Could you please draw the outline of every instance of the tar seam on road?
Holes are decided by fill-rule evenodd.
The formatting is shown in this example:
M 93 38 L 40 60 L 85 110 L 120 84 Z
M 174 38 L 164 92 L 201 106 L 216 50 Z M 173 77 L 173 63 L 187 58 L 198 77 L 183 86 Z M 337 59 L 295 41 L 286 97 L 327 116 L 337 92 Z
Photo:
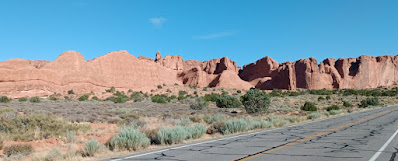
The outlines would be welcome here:
M 398 128 L 395 132 L 387 141 L 372 157 L 372 158 L 368 160 L 370 161 L 375 161 L 384 150 L 390 143 L 398 133 Z
M 296 140 L 292 142 L 287 143 L 282 145 L 261 151 L 236 159 L 232 160 L 235 161 L 244 161 L 250 159 L 266 154 L 285 148 L 299 143 L 302 142 L 307 141 L 320 136 L 325 135 L 338 130 L 351 126 L 370 119 L 389 113 L 398 110 L 396 109 L 397 110 L 392 110 L 378 113 L 359 120 L 343 125 L 339 126 L 335 128 L 331 129 L 312 135 L 305 138 Z M 398 133 L 398 129 L 397 131 L 396 133 Z M 397 134 L 393 135 L 395 136 Z

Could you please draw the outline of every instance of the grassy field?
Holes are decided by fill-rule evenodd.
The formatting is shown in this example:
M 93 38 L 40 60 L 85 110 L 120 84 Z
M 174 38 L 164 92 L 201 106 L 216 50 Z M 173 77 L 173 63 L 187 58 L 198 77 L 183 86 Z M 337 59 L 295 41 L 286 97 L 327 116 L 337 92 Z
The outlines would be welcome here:
M 318 119 L 335 116 L 372 108 L 396 104 L 398 92 L 397 88 L 387 89 L 382 88 L 363 90 L 311 90 L 283 91 L 279 90 L 267 91 L 254 90 L 246 91 L 217 88 L 193 88 L 174 85 L 162 85 L 148 93 L 136 91 L 122 91 L 112 88 L 99 94 L 94 93 L 78 95 L 71 90 L 67 96 L 57 94 L 44 98 L 35 97 L 31 98 L 10 99 L 4 96 L 0 98 L 0 153 L 3 160 L 93 160 L 126 154 L 135 151 L 143 151 L 199 140 L 216 138 L 234 134 L 285 126 Z

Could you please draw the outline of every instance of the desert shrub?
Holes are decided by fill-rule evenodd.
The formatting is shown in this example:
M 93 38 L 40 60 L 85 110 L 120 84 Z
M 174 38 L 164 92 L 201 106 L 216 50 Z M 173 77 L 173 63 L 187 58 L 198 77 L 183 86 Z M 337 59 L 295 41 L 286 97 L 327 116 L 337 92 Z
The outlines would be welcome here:
M 124 103 L 128 101 L 129 99 L 129 97 L 124 94 L 126 93 L 117 91 L 114 95 L 114 97 L 113 102 L 116 103 Z
M 163 94 L 161 95 L 158 94 L 156 95 L 151 98 L 152 102 L 159 103 L 165 103 L 170 102 L 170 99 L 167 97 L 168 96 Z
M 66 133 L 66 139 L 67 143 L 74 143 L 78 140 L 77 139 L 75 131 L 71 130 L 67 130 Z
M 18 101 L 21 102 L 26 102 L 28 100 L 27 97 L 21 97 L 23 98 L 19 98 Z
M 206 101 L 211 102 L 216 102 L 220 96 L 220 95 L 213 93 L 209 94 L 207 94 L 202 98 Z
M 241 104 L 241 103 L 236 97 L 228 95 L 222 95 L 217 99 L 216 103 L 217 107 L 222 108 L 238 108 Z
M 81 101 L 87 101 L 89 99 L 89 95 L 87 94 L 80 96 L 78 100 Z
M 278 89 L 274 89 L 268 94 L 273 97 L 278 97 L 283 96 L 283 94 L 282 90 Z
M 50 95 L 49 100 L 53 101 L 57 101 L 59 99 L 55 96 L 51 96 Z
M 301 110 L 308 111 L 317 111 L 317 108 L 314 103 L 310 102 L 305 102 L 305 103 L 301 108 Z
M 205 87 L 204 86 L 203 91 L 207 91 L 208 89 L 209 88 Z
M 183 96 L 187 94 L 189 94 L 185 91 L 181 90 L 181 92 L 180 90 L 178 94 L 179 96 Z
M 31 115 L 25 115 L 21 116 L 17 116 L 11 119 L 7 119 L 0 116 L 0 131 L 10 134 L 12 140 L 17 141 L 31 141 L 37 139 L 64 136 L 66 135 L 67 130 L 70 130 L 84 132 L 88 131 L 91 127 L 89 125 L 81 124 L 71 124 L 54 118 L 49 116 Z M 36 136 L 36 138 L 34 134 L 39 132 Z
M 0 150 L 2 150 L 4 146 L 4 139 L 1 135 L 0 137 Z
M 329 111 L 330 115 L 335 115 L 340 114 L 344 112 L 344 110 L 331 110 Z
M 335 105 L 333 105 L 326 108 L 327 111 L 335 110 L 339 110 L 340 109 L 339 106 Z
M 221 127 L 220 132 L 223 134 L 234 134 L 232 133 L 242 132 L 248 130 L 249 125 L 248 124 L 246 120 L 242 119 L 233 119 L 226 121 L 226 123 Z
M 96 140 L 92 138 L 91 137 L 90 141 L 86 141 L 84 144 L 82 151 L 82 156 L 87 157 L 92 157 L 98 152 L 101 147 L 101 144 Z
M 166 144 L 170 144 L 180 143 L 185 139 L 187 138 L 187 133 L 185 129 L 181 126 L 177 126 L 173 128 L 163 128 L 159 129 L 158 133 L 157 134 L 157 138 L 162 145 Z
M 139 92 L 134 92 L 130 95 L 130 99 L 133 100 L 135 101 L 133 102 L 141 102 L 143 99 L 143 94 Z
M 318 101 L 321 101 L 326 99 L 322 96 L 319 96 L 318 99 Z
M 105 91 L 109 93 L 114 93 L 116 91 L 115 87 L 111 87 L 110 89 L 106 90 Z
M 330 95 L 328 95 L 324 98 L 327 100 L 330 100 L 331 99 Z
M 31 99 L 30 97 L 30 102 L 35 103 L 40 103 L 41 102 L 39 97 L 32 97 Z
M 45 161 L 52 161 L 61 160 L 65 159 L 63 157 L 63 155 L 60 149 L 58 148 L 54 148 L 52 149 L 47 153 L 43 159 Z
M 309 93 L 315 95 L 329 95 L 334 94 L 337 92 L 334 90 L 321 89 L 319 90 L 309 90 Z
M 169 89 L 167 89 L 166 92 L 170 93 L 173 92 Z
M 94 96 L 90 99 L 93 100 L 99 101 L 100 99 L 96 96 Z
M 69 90 L 68 92 L 69 96 L 70 94 L 74 94 L 76 93 L 72 90 Z
M 190 118 L 186 117 L 182 117 L 179 119 L 179 123 L 178 124 L 182 126 L 187 126 L 191 124 L 192 122 Z
M 237 90 L 236 92 L 240 94 L 241 92 L 241 90 Z
M 267 120 L 272 123 L 273 126 L 275 127 L 279 127 L 289 124 L 289 121 L 282 118 L 278 116 L 274 115 L 267 115 Z
M 218 114 L 214 115 L 211 115 L 213 116 L 207 115 L 204 117 L 204 121 L 209 124 L 213 124 L 215 122 L 220 122 L 226 120 L 226 115 L 222 114 Z
M 206 133 L 209 134 L 221 133 L 221 126 L 222 128 L 225 124 L 225 122 L 214 122 L 214 124 L 213 122 L 207 130 Z
M 10 102 L 10 99 L 6 96 L 1 96 L 0 99 L 1 104 L 2 103 L 6 103 Z
M 203 98 L 197 98 L 194 103 L 193 102 L 190 106 L 191 109 L 196 110 L 202 110 L 202 109 L 207 107 L 208 106 L 208 102 L 206 100 L 205 102 Z
M 180 95 L 176 98 L 180 101 L 186 99 L 186 97 L 181 95 Z
M 33 152 L 33 148 L 32 145 L 28 144 L 15 144 L 3 148 L 3 154 L 8 157 L 18 155 L 26 156 L 32 153 Z
M 203 121 L 203 117 L 199 115 L 192 115 L 194 116 L 190 116 L 189 118 L 192 122 L 197 123 L 199 123 Z
M 201 137 L 205 134 L 207 130 L 205 126 L 201 124 L 196 124 L 196 125 L 185 127 L 185 128 L 187 135 L 187 139 L 196 139 Z
M 157 87 L 158 89 L 162 89 L 162 85 L 158 85 Z
M 145 148 L 149 146 L 150 144 L 150 140 L 146 135 L 146 134 L 141 132 L 138 130 L 131 127 L 129 127 L 120 131 L 118 135 L 115 136 L 111 139 L 109 148 L 112 150 L 116 149 L 123 150 L 130 150 L 128 151 L 136 150 L 140 148 Z
M 286 119 L 285 120 L 289 121 L 291 123 L 296 123 L 300 122 L 300 118 L 296 116 L 288 116 L 284 118 Z
M 352 104 L 346 101 L 343 101 L 343 106 L 346 107 L 352 107 Z
M 316 119 L 321 117 L 321 113 L 316 112 L 309 114 L 307 117 L 307 119 Z
M 369 98 L 369 97 L 361 101 L 361 105 L 360 103 L 359 107 L 364 108 L 370 106 L 375 106 L 380 104 L 379 101 L 379 99 L 375 97 L 371 98 Z
M 268 128 L 272 127 L 272 123 L 268 122 L 270 121 L 265 121 L 264 119 L 257 117 L 248 117 L 244 119 L 247 121 L 247 122 L 249 126 L 248 129 L 252 130 L 255 129 L 261 129 Z
M 269 108 L 270 100 L 268 94 L 263 91 L 256 89 L 250 89 L 245 95 L 241 96 L 241 101 L 245 108 L 248 113 L 256 113 L 263 112 Z

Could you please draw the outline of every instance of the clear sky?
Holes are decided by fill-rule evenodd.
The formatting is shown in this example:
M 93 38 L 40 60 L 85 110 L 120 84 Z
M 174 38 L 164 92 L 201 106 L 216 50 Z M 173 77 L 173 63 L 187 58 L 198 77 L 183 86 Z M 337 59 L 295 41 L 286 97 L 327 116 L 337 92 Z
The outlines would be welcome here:
M 302 58 L 315 57 L 319 62 L 328 57 L 356 57 L 362 55 L 398 55 L 398 1 L 370 0 L 253 0 L 156 0 L 44 0 L 0 0 L 0 61 L 15 58 L 20 58 L 36 60 L 55 60 L 63 51 L 74 50 L 82 53 L 87 60 L 103 55 L 111 51 L 126 50 L 137 57 L 141 55 L 154 58 L 158 49 L 163 55 L 183 55 L 183 60 L 206 60 L 227 56 L 241 65 L 248 64 L 266 56 L 270 56 L 279 62 L 294 61 Z

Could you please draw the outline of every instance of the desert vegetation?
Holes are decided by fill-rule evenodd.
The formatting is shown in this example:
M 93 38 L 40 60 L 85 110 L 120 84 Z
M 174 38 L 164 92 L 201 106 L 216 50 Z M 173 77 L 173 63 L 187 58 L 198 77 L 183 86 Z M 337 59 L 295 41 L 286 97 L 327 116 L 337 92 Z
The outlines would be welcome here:
M 215 88 L 192 88 L 175 85 L 160 85 L 161 88 L 153 89 L 153 92 L 147 93 L 132 90 L 120 91 L 114 87 L 105 91 L 101 94 L 77 94 L 71 89 L 66 96 L 55 94 L 46 98 L 32 97 L 23 97 L 14 99 L 4 96 L 0 97 L 0 151 L 4 159 L 18 160 L 26 157 L 38 160 L 62 160 L 74 158 L 83 158 L 95 160 L 126 152 L 139 151 L 149 148 L 154 148 L 189 142 L 196 139 L 209 139 L 251 131 L 277 127 L 281 127 L 302 122 L 339 115 L 397 103 L 398 88 L 387 89 L 383 88 L 362 90 L 345 89 L 341 90 L 308 90 L 286 91 L 279 90 L 265 91 L 254 89 L 246 91 L 242 90 Z M 35 143 L 48 141 L 56 142 L 48 149 L 38 148 Z

